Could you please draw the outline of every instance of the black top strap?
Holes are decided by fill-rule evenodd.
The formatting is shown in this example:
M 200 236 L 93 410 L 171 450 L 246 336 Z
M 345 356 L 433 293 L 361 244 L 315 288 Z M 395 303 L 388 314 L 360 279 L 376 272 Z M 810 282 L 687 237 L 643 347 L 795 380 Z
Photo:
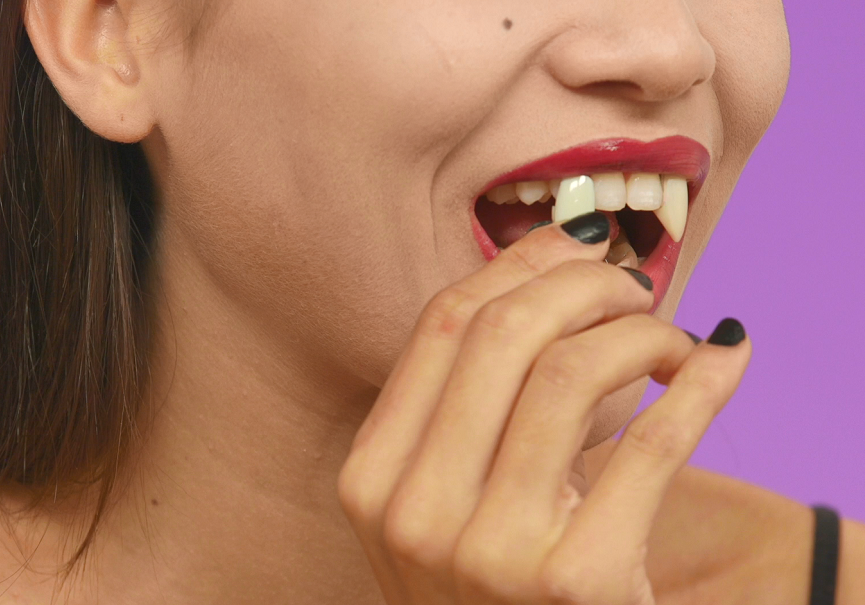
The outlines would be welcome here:
M 815 514 L 815 526 L 811 583 L 811 591 L 809 605 L 835 605 L 835 598 L 839 556 L 840 520 L 836 511 L 828 507 L 816 505 L 812 507 Z

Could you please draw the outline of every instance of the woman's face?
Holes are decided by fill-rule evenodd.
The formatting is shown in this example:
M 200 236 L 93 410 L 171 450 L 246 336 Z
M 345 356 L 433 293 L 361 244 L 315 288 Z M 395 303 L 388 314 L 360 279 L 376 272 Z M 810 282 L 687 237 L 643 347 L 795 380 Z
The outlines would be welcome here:
M 168 248 L 163 261 L 195 263 L 219 291 L 275 342 L 381 387 L 427 301 L 444 287 L 487 263 L 472 233 L 469 204 L 495 177 L 539 158 L 594 139 L 628 137 L 647 141 L 672 135 L 692 137 L 711 152 L 711 171 L 691 214 L 676 274 L 656 316 L 671 321 L 684 287 L 749 156 L 778 110 L 788 78 L 789 46 L 781 0 L 377 0 L 225 0 L 204 9 L 206 26 L 194 46 L 163 44 L 142 67 L 142 81 L 150 87 L 157 128 L 144 142 L 156 173 L 165 208 L 160 245 Z M 614 433 L 632 415 L 644 382 L 607 397 L 587 447 Z

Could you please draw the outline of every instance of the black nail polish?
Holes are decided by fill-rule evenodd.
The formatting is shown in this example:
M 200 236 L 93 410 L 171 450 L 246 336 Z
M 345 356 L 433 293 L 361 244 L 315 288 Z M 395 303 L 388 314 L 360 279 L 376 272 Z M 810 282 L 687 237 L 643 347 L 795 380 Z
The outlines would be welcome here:
M 542 221 L 537 223 L 530 227 L 528 231 L 526 232 L 528 233 L 537 228 L 551 224 L 553 222 L 550 220 L 545 220 L 547 221 Z
M 610 223 L 608 218 L 602 213 L 598 211 L 581 215 L 561 223 L 562 229 L 573 238 L 583 243 L 590 244 L 596 244 L 604 241 L 608 239 L 610 234 Z
M 725 318 L 717 326 L 707 341 L 710 344 L 726 346 L 734 346 L 745 340 L 746 334 L 743 325 L 737 320 L 733 318 Z
M 696 345 L 699 345 L 702 341 L 702 339 L 696 335 L 686 330 L 683 330 L 692 340 Z
M 649 291 L 653 291 L 653 283 L 650 277 L 644 273 L 640 271 L 633 269 L 625 267 L 620 267 L 634 277 L 645 289 Z

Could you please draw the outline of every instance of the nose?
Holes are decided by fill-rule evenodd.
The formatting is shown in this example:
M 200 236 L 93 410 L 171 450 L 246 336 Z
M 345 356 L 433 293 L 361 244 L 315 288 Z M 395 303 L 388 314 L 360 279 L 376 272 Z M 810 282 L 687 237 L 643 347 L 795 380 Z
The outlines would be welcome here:
M 580 14 L 573 17 L 573 25 L 552 41 L 546 50 L 545 61 L 548 71 L 560 82 L 571 89 L 615 85 L 630 99 L 649 102 L 669 100 L 683 95 L 693 87 L 710 79 L 714 72 L 716 59 L 714 49 L 703 36 L 685 0 L 590 0 L 580 3 Z

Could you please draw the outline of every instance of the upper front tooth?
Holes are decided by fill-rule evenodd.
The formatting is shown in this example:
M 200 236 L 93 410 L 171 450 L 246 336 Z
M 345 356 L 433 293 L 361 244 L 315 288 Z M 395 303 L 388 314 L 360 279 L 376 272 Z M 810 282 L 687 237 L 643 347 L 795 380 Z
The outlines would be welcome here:
M 686 180 L 675 176 L 663 176 L 663 205 L 654 212 L 659 220 L 675 242 L 679 242 L 682 237 L 687 220 L 688 210 L 688 189 Z
M 623 209 L 626 205 L 627 191 L 624 175 L 621 172 L 615 173 L 594 174 L 591 177 L 594 182 L 595 192 L 595 206 L 597 210 L 616 211 Z
M 628 179 L 626 184 L 627 192 L 627 205 L 634 210 L 655 210 L 661 207 L 662 203 L 662 188 L 659 174 L 655 173 L 632 173 Z
M 554 198 L 558 196 L 558 192 L 561 184 L 561 179 L 548 180 L 548 184 L 549 190 Z
M 487 198 L 491 201 L 495 203 L 501 204 L 517 197 L 515 184 L 510 184 L 502 185 L 494 188 L 487 193 Z
M 545 194 L 549 192 L 548 186 L 545 181 L 531 181 L 529 182 L 521 182 L 516 185 L 516 194 L 523 203 L 530 205 L 542 199 Z
M 595 196 L 593 180 L 587 176 L 579 176 L 562 180 L 558 191 L 556 203 L 553 207 L 553 215 L 552 220 L 556 222 L 568 220 L 577 216 L 595 211 Z

